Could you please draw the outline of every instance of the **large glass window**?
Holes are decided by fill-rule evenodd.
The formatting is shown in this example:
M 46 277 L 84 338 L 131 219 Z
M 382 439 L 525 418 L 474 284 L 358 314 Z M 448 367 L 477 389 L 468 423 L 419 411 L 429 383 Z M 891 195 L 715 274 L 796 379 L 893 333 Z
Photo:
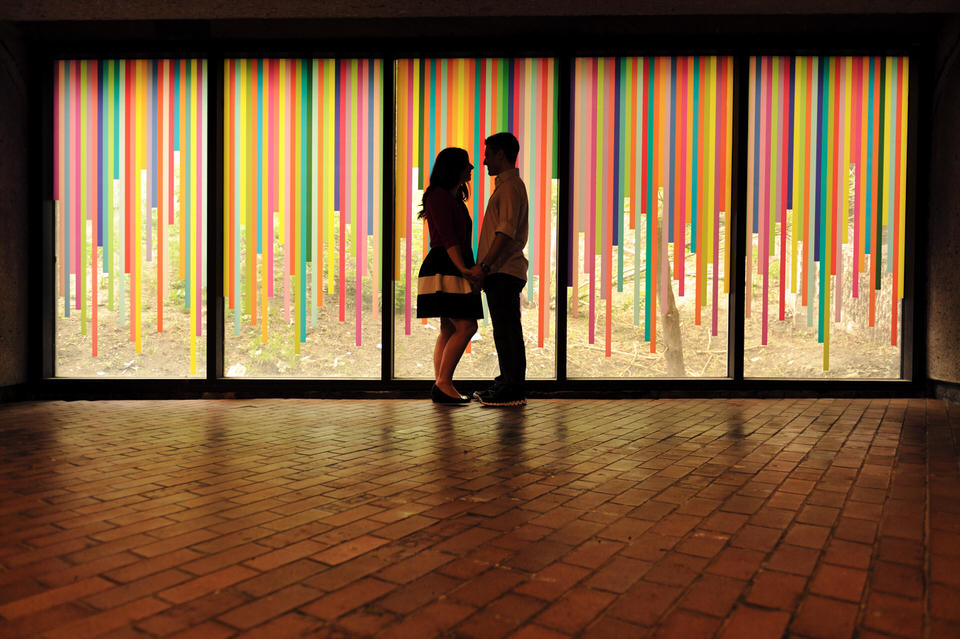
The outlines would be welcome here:
M 732 59 L 726 57 L 576 58 L 572 69 L 571 128 L 570 252 L 567 371 L 570 377 L 670 377 L 727 375 L 727 306 L 730 272 L 731 133 L 732 113 Z
M 417 272 L 430 243 L 424 222 L 417 219 L 422 195 L 436 154 L 445 147 L 456 146 L 466 149 L 476 167 L 467 204 L 473 220 L 473 248 L 475 253 L 485 206 L 495 184 L 482 167 L 484 139 L 497 131 L 513 131 L 521 145 L 517 164 L 527 188 L 529 207 L 529 236 L 526 249 L 529 267 L 521 304 L 522 322 L 526 341 L 528 378 L 553 378 L 556 374 L 556 354 L 550 331 L 556 297 L 557 125 L 557 65 L 553 59 L 423 59 L 399 60 L 396 65 L 396 121 L 395 300 L 395 376 L 407 378 L 432 378 L 432 352 L 440 322 L 416 319 Z M 471 345 L 457 369 L 458 377 L 492 378 L 499 372 L 489 319 L 483 319 Z
M 232 59 L 224 62 L 224 220 L 225 374 L 230 377 L 380 377 L 380 283 L 382 186 L 382 60 L 361 59 Z
M 419 205 L 437 153 L 449 145 L 465 148 L 475 165 L 468 202 L 474 253 L 494 182 L 481 165 L 486 136 L 512 131 L 520 142 L 518 166 L 529 199 L 528 281 L 520 300 L 530 380 L 556 378 L 557 257 L 567 258 L 565 371 L 568 379 L 727 377 L 735 117 L 745 117 L 745 243 L 737 258 L 745 259 L 744 375 L 753 378 L 901 378 L 906 251 L 909 58 L 893 56 L 756 56 L 744 58 L 743 101 L 734 114 L 734 58 L 722 56 L 578 57 L 569 64 L 569 93 L 559 94 L 561 64 L 553 58 L 399 58 L 390 69 L 379 59 L 237 58 L 223 61 L 222 109 L 210 116 L 207 61 L 196 59 L 62 59 L 53 61 L 52 194 L 55 238 L 55 375 L 59 377 L 205 377 L 207 370 L 206 301 L 208 274 L 223 281 L 225 377 L 374 378 L 429 379 L 439 321 L 416 319 L 417 273 L 431 241 Z M 458 369 L 458 377 L 490 379 L 499 371 L 487 312 Z M 207 266 L 210 163 L 222 176 L 222 215 L 223 261 Z M 393 352 L 384 357 L 381 317 L 392 312 Z M 558 237 L 558 189 L 566 196 L 569 234 Z M 384 139 L 384 105 L 393 100 L 393 139 Z M 569 106 L 569 126 L 559 127 L 559 105 Z M 392 285 L 393 307 L 384 310 L 382 290 Z M 559 167 L 559 147 L 568 142 L 569 164 Z M 386 73 L 393 73 L 394 94 L 383 95 Z M 393 199 L 383 192 L 384 177 L 393 179 Z M 206 148 L 222 127 L 222 148 Z M 395 244 L 383 247 L 384 228 Z
M 755 57 L 750 60 L 748 192 L 748 237 L 746 263 L 745 375 L 766 377 L 897 378 L 901 376 L 900 319 L 904 269 L 906 138 L 909 59 L 900 57 Z
M 205 327 L 207 203 L 207 62 L 193 60 L 60 60 L 55 62 L 53 193 L 56 235 L 56 291 L 57 295 L 55 375 L 66 377 L 183 377 L 205 375 Z

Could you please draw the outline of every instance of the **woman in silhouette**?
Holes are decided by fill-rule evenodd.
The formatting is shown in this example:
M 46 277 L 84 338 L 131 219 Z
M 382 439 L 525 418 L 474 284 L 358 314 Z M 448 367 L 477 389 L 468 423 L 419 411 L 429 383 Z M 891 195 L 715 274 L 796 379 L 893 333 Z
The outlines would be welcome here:
M 453 383 L 453 374 L 467 345 L 477 329 L 477 320 L 483 315 L 479 290 L 469 276 L 475 260 L 472 250 L 472 222 L 465 203 L 473 167 L 464 148 L 445 148 L 437 155 L 427 188 L 424 192 L 419 217 L 426 220 L 430 236 L 430 250 L 421 266 L 418 277 L 417 318 L 440 317 L 440 329 L 434 351 L 435 383 L 431 391 L 432 402 L 448 404 L 467 404 L 471 399 L 459 393 Z

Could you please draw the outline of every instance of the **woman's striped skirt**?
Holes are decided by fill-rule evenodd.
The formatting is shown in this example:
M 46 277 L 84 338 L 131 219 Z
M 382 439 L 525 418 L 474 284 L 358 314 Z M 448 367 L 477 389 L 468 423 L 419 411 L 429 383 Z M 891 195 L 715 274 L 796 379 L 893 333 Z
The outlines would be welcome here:
M 469 281 L 463 277 L 443 247 L 437 247 L 430 250 L 421 266 L 418 277 L 417 318 L 442 317 L 457 319 L 481 319 L 483 314 L 479 288 L 473 287 Z M 465 257 L 467 266 L 471 267 L 474 262 L 472 254 Z

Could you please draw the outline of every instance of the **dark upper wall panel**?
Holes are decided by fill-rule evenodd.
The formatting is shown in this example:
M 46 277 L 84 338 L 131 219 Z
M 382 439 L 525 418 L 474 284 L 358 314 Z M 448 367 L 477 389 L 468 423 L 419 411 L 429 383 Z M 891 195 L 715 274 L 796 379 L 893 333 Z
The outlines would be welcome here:
M 17 30 L 0 23 L 0 114 L 0 158 L 0 218 L 0 315 L 0 387 L 27 382 L 29 368 L 27 346 L 29 342 L 28 302 L 29 261 L 29 219 L 26 214 L 28 199 L 28 152 L 26 126 L 28 108 L 26 51 Z
M 846 0 L 806 0 L 788 3 L 765 0 L 731 0 L 724 2 L 709 0 L 598 0 L 589 3 L 578 0 L 531 0 L 507 3 L 502 0 L 479 0 L 453 4 L 446 0 L 273 0 L 267 3 L 260 0 L 165 0 L 161 2 L 154 0 L 8 0 L 0 5 L 0 20 L 24 21 L 75 20 L 199 19 L 204 20 L 266 18 L 291 19 L 314 18 L 415 18 L 455 16 L 469 17 L 490 16 L 557 16 L 744 15 L 863 14 L 950 13 L 958 11 L 957 0 Z
M 929 181 L 929 205 L 926 282 L 927 286 L 927 361 L 929 379 L 960 384 L 960 321 L 957 314 L 960 309 L 960 167 L 960 127 L 956 124 L 960 118 L 960 20 L 954 18 L 945 28 L 941 38 L 934 71 L 931 122 L 931 151 Z

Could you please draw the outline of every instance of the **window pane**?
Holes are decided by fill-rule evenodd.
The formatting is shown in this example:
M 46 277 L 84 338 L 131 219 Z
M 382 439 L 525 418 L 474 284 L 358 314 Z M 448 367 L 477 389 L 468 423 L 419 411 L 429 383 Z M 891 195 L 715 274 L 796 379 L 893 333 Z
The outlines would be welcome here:
M 204 334 L 207 267 L 207 61 L 191 60 L 62 60 L 55 62 L 54 113 L 54 190 L 57 266 L 56 375 L 67 377 L 176 377 L 205 376 L 206 347 Z
M 383 61 L 350 59 L 237 59 L 225 61 L 224 114 L 224 208 L 225 374 L 230 377 L 380 377 L 382 132 L 381 101 Z
M 729 242 L 731 182 L 732 57 L 660 57 L 578 58 L 572 70 L 572 122 L 570 253 L 567 368 L 570 378 L 727 376 L 727 317 L 730 271 Z
M 395 376 L 407 378 L 433 378 L 432 353 L 440 321 L 416 319 L 417 272 L 430 244 L 424 221 L 418 220 L 421 196 L 437 153 L 447 146 L 466 148 L 475 167 L 467 205 L 473 220 L 473 248 L 475 252 L 485 206 L 495 185 L 482 165 L 485 138 L 501 130 L 514 133 L 521 144 L 517 165 L 527 188 L 529 208 L 529 235 L 525 252 L 529 262 L 527 285 L 522 292 L 521 309 L 527 359 L 527 378 L 553 378 L 556 374 L 555 348 L 551 333 L 552 312 L 556 298 L 557 106 L 557 63 L 552 59 L 433 59 L 399 60 L 396 65 L 396 194 L 395 229 L 397 261 L 394 268 L 395 304 Z M 484 320 L 457 369 L 457 378 L 494 378 L 499 369 L 486 307 Z
M 901 376 L 900 319 L 903 288 L 908 58 L 886 57 L 753 57 L 750 62 L 748 191 L 747 196 L 749 231 L 746 260 L 745 375 L 766 377 L 897 378 Z

